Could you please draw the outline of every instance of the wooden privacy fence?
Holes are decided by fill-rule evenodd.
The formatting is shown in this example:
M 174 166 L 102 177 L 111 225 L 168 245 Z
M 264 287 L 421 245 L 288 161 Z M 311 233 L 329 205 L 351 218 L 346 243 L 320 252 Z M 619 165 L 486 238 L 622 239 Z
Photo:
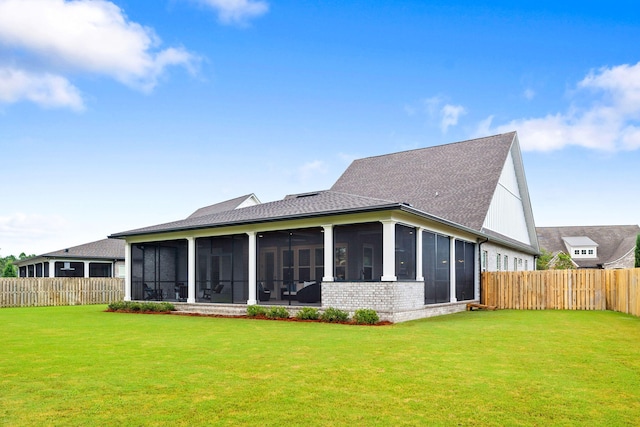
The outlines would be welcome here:
M 481 303 L 503 309 L 528 309 L 533 310 L 556 309 L 581 310 L 611 310 L 640 316 L 640 268 L 619 270 L 592 270 L 588 269 L 503 272 L 482 272 Z
M 0 307 L 51 306 L 99 304 L 106 304 L 116 301 L 121 301 L 124 297 L 124 279 L 114 278 L 0 278 Z

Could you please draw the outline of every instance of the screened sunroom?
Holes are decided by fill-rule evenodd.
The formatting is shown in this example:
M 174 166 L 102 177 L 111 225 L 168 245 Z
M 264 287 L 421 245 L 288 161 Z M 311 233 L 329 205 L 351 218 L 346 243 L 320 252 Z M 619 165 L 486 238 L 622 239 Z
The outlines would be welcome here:
M 359 283 L 394 281 L 403 282 L 422 282 L 424 286 L 424 305 L 450 302 L 454 291 L 457 299 L 472 299 L 474 290 L 474 244 L 456 239 L 453 249 L 450 237 L 400 223 L 392 223 L 392 268 L 386 268 L 393 273 L 385 279 L 384 256 L 384 225 L 380 220 L 360 223 L 311 227 L 193 238 L 194 287 L 192 293 L 192 303 L 247 304 L 251 299 L 251 270 L 255 271 L 255 302 L 259 304 L 322 305 L 322 286 L 340 282 Z M 189 300 L 190 239 L 181 239 L 135 243 L 131 245 L 131 298 L 138 300 L 160 300 L 185 302 Z M 452 289 L 452 248 L 455 259 L 455 287 Z M 254 242 L 253 257 L 250 251 L 252 238 Z

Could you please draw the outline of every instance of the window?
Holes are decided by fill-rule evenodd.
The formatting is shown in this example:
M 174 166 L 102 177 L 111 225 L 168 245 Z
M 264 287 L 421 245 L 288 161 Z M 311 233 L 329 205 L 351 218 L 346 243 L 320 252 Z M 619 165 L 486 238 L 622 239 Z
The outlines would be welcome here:
M 579 255 L 580 253 L 581 252 L 577 249 L 575 250 L 574 251 L 574 255 Z
M 258 297 L 260 301 L 277 300 L 287 300 L 295 297 L 295 293 L 307 283 L 313 282 L 320 283 L 325 275 L 324 268 L 324 256 L 323 235 L 321 227 L 274 231 L 258 233 L 258 267 L 257 271 Z M 333 275 L 328 271 L 326 275 Z M 266 291 L 270 291 L 267 296 Z
M 527 272 L 528 270 L 528 260 L 525 260 L 524 263 L 524 268 Z
M 362 280 L 369 281 L 373 279 L 373 256 L 374 250 L 371 245 L 363 245 L 363 269 L 362 274 L 363 276 Z
M 589 249 L 588 252 L 589 255 L 593 255 L 594 254 L 594 250 L 593 249 Z
M 497 260 L 496 267 L 497 267 L 496 271 L 500 271 L 501 269 L 501 255 L 499 252 L 497 255 Z
M 407 279 L 411 279 L 415 280 L 416 276 L 416 270 L 415 266 L 416 258 L 416 249 L 415 228 L 396 224 L 395 229 L 395 253 L 396 275 L 399 280 Z
M 334 230 L 334 275 L 336 281 L 348 281 L 379 280 L 382 275 L 382 223 L 378 222 L 344 225 L 335 225 Z M 414 256 L 412 271 L 415 279 L 415 255 Z M 413 239 L 413 253 L 415 254 L 415 235 Z M 398 232 L 395 237 L 398 238 Z
M 336 280 L 346 280 L 346 274 L 348 270 L 347 265 L 348 260 L 347 255 L 347 247 L 345 243 L 340 245 L 336 245 L 335 250 L 334 260 L 335 264 L 335 276 Z
M 111 277 L 111 264 L 103 263 L 95 263 L 91 262 L 93 263 L 89 263 L 89 277 Z
M 55 262 L 55 277 L 84 277 L 84 262 Z
M 582 249 L 581 252 L 582 255 L 586 255 L 587 254 L 587 250 L 586 249 Z
M 506 254 L 504 257 L 504 270 L 507 271 L 508 269 L 508 257 Z
M 178 284 L 187 282 L 188 247 L 186 239 L 181 240 L 140 243 L 132 245 L 131 252 L 131 284 L 132 299 L 136 300 L 151 299 L 169 299 L 170 295 L 175 295 L 175 288 Z
M 425 304 L 445 303 L 450 302 L 450 238 L 427 231 L 423 231 L 422 252 L 422 260 L 424 280 Z
M 459 240 L 455 240 L 455 253 L 456 261 L 455 265 L 456 277 L 455 276 L 456 298 L 459 301 L 470 300 L 474 298 L 474 283 L 475 261 L 474 253 L 475 251 L 475 244 Z
M 482 261 L 481 259 L 482 266 L 481 264 L 482 271 L 487 271 L 488 252 L 486 250 L 482 252 Z

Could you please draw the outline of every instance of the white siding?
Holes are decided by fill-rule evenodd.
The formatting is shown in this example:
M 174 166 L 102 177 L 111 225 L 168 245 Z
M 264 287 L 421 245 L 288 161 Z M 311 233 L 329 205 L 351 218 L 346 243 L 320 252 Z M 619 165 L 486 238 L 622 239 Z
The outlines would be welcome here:
M 501 266 L 500 271 L 514 271 L 514 259 L 522 260 L 521 265 L 518 261 L 518 266 L 517 271 L 531 270 L 535 270 L 535 259 L 533 255 L 527 254 L 513 249 L 487 242 L 482 244 L 480 250 L 487 252 L 487 260 L 486 271 L 498 271 L 497 266 L 497 255 L 500 254 L 501 260 Z M 505 254 L 508 258 L 508 265 L 505 269 L 504 262 L 504 258 Z
M 523 205 L 513 159 L 510 153 L 506 161 L 486 217 L 484 222 L 483 227 L 526 244 L 531 244 Z

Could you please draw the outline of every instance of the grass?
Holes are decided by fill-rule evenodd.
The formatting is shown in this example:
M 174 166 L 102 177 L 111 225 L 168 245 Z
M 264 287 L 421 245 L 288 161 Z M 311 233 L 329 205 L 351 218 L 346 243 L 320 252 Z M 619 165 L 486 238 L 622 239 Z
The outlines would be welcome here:
M 105 313 L 106 306 L 0 309 L 0 425 L 22 426 L 45 425 L 263 425 L 267 426 L 300 425 L 480 425 L 485 426 L 576 425 L 634 426 L 640 418 L 640 319 L 612 312 L 558 311 L 517 311 L 469 312 L 383 327 L 138 314 Z

